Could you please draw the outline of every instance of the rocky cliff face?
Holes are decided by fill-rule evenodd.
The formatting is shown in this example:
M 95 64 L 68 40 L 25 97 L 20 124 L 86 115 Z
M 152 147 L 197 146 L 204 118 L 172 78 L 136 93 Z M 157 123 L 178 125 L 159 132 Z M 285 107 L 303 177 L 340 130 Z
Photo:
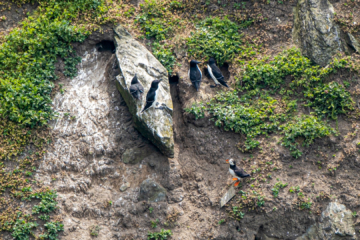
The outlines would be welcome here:
M 326 239 L 358 239 L 360 223 L 355 213 L 360 210 L 358 173 L 360 165 L 358 150 L 359 136 L 359 125 L 356 120 L 339 117 L 337 126 L 340 136 L 318 140 L 305 151 L 303 157 L 295 160 L 290 155 L 288 150 L 278 144 L 278 136 L 261 140 L 269 142 L 261 151 L 253 153 L 241 153 L 236 145 L 243 140 L 243 136 L 215 126 L 208 116 L 198 120 L 182 110 L 196 101 L 210 100 L 219 90 L 210 88 L 212 81 L 202 65 L 204 76 L 200 92 L 196 93 L 187 77 L 188 64 L 185 50 L 179 46 L 177 57 L 181 65 L 177 71 L 178 80 L 168 84 L 166 71 L 146 48 L 147 41 L 135 40 L 122 28 L 118 28 L 115 35 L 112 27 L 104 26 L 103 33 L 95 32 L 84 43 L 74 45 L 81 58 L 77 78 L 71 79 L 62 76 L 63 64 L 58 64 L 57 71 L 61 77 L 57 84 L 64 92 L 58 91 L 53 98 L 54 108 L 61 115 L 51 124 L 54 140 L 37 170 L 36 179 L 58 192 L 59 210 L 57 214 L 63 219 L 65 231 L 59 239 L 94 239 L 90 232 L 97 226 L 99 230 L 97 239 L 147 239 L 148 232 L 158 231 L 162 228 L 173 230 L 173 239 L 185 240 L 192 239 L 239 239 L 254 240 L 295 239 L 299 240 Z M 339 50 L 349 51 L 349 44 L 355 48 L 358 37 L 356 32 L 345 37 L 332 16 L 346 2 L 310 1 L 293 2 L 270 1 L 270 3 L 246 2 L 248 8 L 268 18 L 267 22 L 256 25 L 256 32 L 251 28 L 243 31 L 255 38 L 268 36 L 267 50 L 277 52 L 284 46 L 299 44 L 305 54 L 319 64 L 326 65 L 332 54 Z M 237 188 L 230 204 L 246 200 L 249 205 L 244 206 L 241 215 L 238 210 L 227 206 L 220 208 L 220 199 L 227 191 L 232 183 L 224 159 L 233 157 L 248 171 L 263 174 L 254 180 L 260 187 L 264 202 L 261 210 L 251 205 L 250 196 L 255 194 L 252 184 L 244 182 L 242 188 Z M 151 80 L 158 77 L 163 79 L 159 104 L 164 103 L 171 111 L 153 110 L 143 115 L 139 115 Z M 138 73 L 146 91 L 141 101 L 135 102 L 127 91 L 134 72 Z M 301 209 L 297 193 L 290 193 L 290 187 L 296 187 L 314 199 L 311 209 Z M 281 190 L 277 198 L 273 198 L 273 188 L 279 178 L 290 185 Z M 357 75 L 348 76 L 345 70 L 332 77 L 355 79 L 352 91 L 360 88 Z M 234 84 L 236 69 L 222 67 L 227 81 Z M 223 6 L 213 2 L 209 16 L 219 14 Z M 115 54 L 111 53 L 114 46 L 108 46 L 109 51 L 103 51 L 98 45 L 114 43 L 118 46 Z M 262 171 L 268 165 L 272 170 L 270 176 Z M 295 41 L 291 43 L 291 31 L 294 24 Z M 0 238 L 12 239 L 8 233 L 1 233 Z M 327 168 L 337 165 L 337 171 L 330 172 Z M 296 7 L 294 19 L 290 12 Z M 336 33 L 340 34 L 340 48 Z M 240 190 L 249 193 L 242 196 Z
M 117 77 L 118 89 L 125 100 L 134 119 L 135 125 L 140 132 L 160 149 L 166 156 L 173 157 L 174 153 L 173 122 L 172 116 L 173 112 L 173 106 L 171 97 L 167 71 L 153 55 L 143 46 L 135 40 L 131 36 L 124 27 L 118 25 L 115 30 L 116 55 L 120 69 L 120 75 Z M 152 107 L 142 113 L 141 112 L 145 105 L 146 99 L 146 95 L 150 88 L 152 80 L 162 80 L 156 93 L 157 95 L 157 101 L 153 103 Z M 138 79 L 143 86 L 145 91 L 142 95 L 141 99 L 137 100 L 132 97 L 129 90 L 133 77 L 137 74 Z
M 335 11 L 331 3 L 326 0 L 299 0 L 294 11 L 294 39 L 296 44 L 298 44 L 301 49 L 303 54 L 308 57 L 316 63 L 322 66 L 326 66 L 335 53 L 344 49 L 340 34 L 341 34 L 340 29 L 337 25 L 334 20 Z

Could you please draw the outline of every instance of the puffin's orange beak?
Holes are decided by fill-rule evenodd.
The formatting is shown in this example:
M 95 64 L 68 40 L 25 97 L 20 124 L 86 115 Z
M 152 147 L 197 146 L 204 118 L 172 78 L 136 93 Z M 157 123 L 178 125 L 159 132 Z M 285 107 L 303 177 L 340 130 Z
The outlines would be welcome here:
M 229 159 L 227 159 L 226 162 L 229 163 Z

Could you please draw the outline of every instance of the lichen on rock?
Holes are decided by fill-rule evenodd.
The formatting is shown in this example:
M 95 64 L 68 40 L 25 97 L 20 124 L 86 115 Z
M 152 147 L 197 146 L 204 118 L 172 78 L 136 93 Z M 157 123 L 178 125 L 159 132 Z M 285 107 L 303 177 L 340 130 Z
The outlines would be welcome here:
M 115 30 L 116 55 L 121 72 L 117 77 L 117 87 L 125 101 L 134 119 L 135 125 L 139 132 L 157 146 L 163 154 L 169 157 L 174 157 L 174 152 L 173 123 L 172 114 L 173 105 L 170 93 L 170 86 L 168 80 L 168 74 L 164 66 L 143 46 L 130 35 L 125 28 L 119 25 Z M 146 101 L 146 95 L 150 88 L 151 82 L 156 79 L 162 80 L 157 91 L 157 100 L 152 107 L 142 113 L 141 112 Z M 136 73 L 138 78 L 144 88 L 144 92 L 139 100 L 134 99 L 130 93 L 129 89 L 131 81 Z M 158 109 L 161 105 L 162 109 Z
M 334 9 L 331 3 L 327 0 L 299 0 L 294 12 L 294 25 L 293 34 L 294 42 L 298 45 L 301 50 L 302 54 L 306 56 L 316 63 L 322 66 L 326 66 L 336 52 L 343 51 L 343 45 L 340 36 L 340 30 L 334 21 Z
M 353 218 L 350 210 L 346 209 L 345 205 L 334 202 L 330 202 L 326 209 L 322 212 L 321 216 L 320 221 L 313 225 L 308 229 L 306 233 L 296 239 L 297 240 L 318 240 L 327 239 L 331 240 L 340 239 L 357 239 L 356 233 L 354 227 Z
M 139 200 L 145 200 L 151 202 L 157 202 L 164 201 L 166 198 L 166 190 L 159 184 L 153 180 L 151 179 L 146 179 L 141 183 L 140 188 Z

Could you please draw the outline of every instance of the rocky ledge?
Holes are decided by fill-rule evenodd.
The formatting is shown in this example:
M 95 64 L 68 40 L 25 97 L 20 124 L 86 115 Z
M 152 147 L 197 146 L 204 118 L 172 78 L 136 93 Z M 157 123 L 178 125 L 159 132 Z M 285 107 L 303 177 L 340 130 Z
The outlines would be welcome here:
M 168 72 L 160 62 L 142 45 L 133 38 L 124 27 L 120 25 L 115 30 L 115 35 L 116 55 L 121 72 L 117 77 L 117 87 L 125 101 L 133 117 L 135 125 L 139 132 L 157 146 L 163 154 L 169 157 L 174 157 L 173 121 L 172 116 L 173 106 L 170 91 L 170 86 L 168 80 Z M 162 108 L 156 108 L 152 107 L 141 113 L 146 101 L 146 95 L 150 88 L 151 82 L 156 79 L 162 80 L 157 91 L 157 106 Z M 139 100 L 133 98 L 129 90 L 132 80 L 135 74 L 144 88 L 144 92 Z

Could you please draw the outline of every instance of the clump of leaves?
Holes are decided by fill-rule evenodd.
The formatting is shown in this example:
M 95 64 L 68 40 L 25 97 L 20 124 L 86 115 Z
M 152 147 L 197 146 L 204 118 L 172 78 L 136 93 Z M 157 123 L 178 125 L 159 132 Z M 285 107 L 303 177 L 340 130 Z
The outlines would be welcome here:
M 93 236 L 97 237 L 99 235 L 100 227 L 98 225 L 94 225 L 90 227 L 90 235 Z
M 12 237 L 16 240 L 24 240 L 29 239 L 29 236 L 34 234 L 32 231 L 32 229 L 37 227 L 39 225 L 35 222 L 32 222 L 28 221 L 23 218 L 18 218 L 20 219 L 17 219 L 12 229 Z
M 57 221 L 55 222 L 48 222 L 45 224 L 44 225 L 47 230 L 47 233 L 46 233 L 39 235 L 40 240 L 41 239 L 45 239 L 56 240 L 58 236 L 58 232 L 62 231 L 64 230 L 63 226 L 64 226 L 63 224 Z
M 289 184 L 287 183 L 283 183 L 280 181 L 281 182 L 277 182 L 273 187 L 271 190 L 272 190 L 273 194 L 274 197 L 278 197 L 279 191 L 279 190 L 284 188 Z
M 303 142 L 302 141 L 302 146 L 308 146 L 313 143 L 315 139 L 327 136 L 331 134 L 335 133 L 335 130 L 322 121 L 317 118 L 317 117 L 309 115 L 303 115 L 303 116 L 295 118 L 295 122 L 289 122 L 281 126 L 282 132 L 285 136 L 282 139 L 282 145 L 289 148 L 293 157 L 297 158 L 301 156 L 302 152 L 296 148 L 300 145 L 297 141 L 297 139 L 302 138 Z
M 159 232 L 148 232 L 147 239 L 150 240 L 165 240 L 172 235 L 172 231 L 171 230 L 167 230 L 161 229 L 161 231 Z
M 330 118 L 336 119 L 338 114 L 345 114 L 346 112 L 354 110 L 354 103 L 349 92 L 344 88 L 344 86 L 336 82 L 330 82 L 330 83 L 323 85 L 318 86 L 312 89 L 310 89 L 305 92 L 305 96 L 309 98 L 307 106 L 309 106 L 314 109 L 318 116 L 324 116 L 328 115 L 332 117 Z
M 215 17 L 208 17 L 197 25 L 196 31 L 191 33 L 192 35 L 187 40 L 188 51 L 190 55 L 194 57 L 199 59 L 213 57 L 216 59 L 218 65 L 222 66 L 224 62 L 231 60 L 246 47 L 242 39 L 243 35 L 238 33 L 241 26 L 233 22 L 226 17 L 222 19 Z M 250 55 L 254 55 L 257 53 L 251 50 Z

